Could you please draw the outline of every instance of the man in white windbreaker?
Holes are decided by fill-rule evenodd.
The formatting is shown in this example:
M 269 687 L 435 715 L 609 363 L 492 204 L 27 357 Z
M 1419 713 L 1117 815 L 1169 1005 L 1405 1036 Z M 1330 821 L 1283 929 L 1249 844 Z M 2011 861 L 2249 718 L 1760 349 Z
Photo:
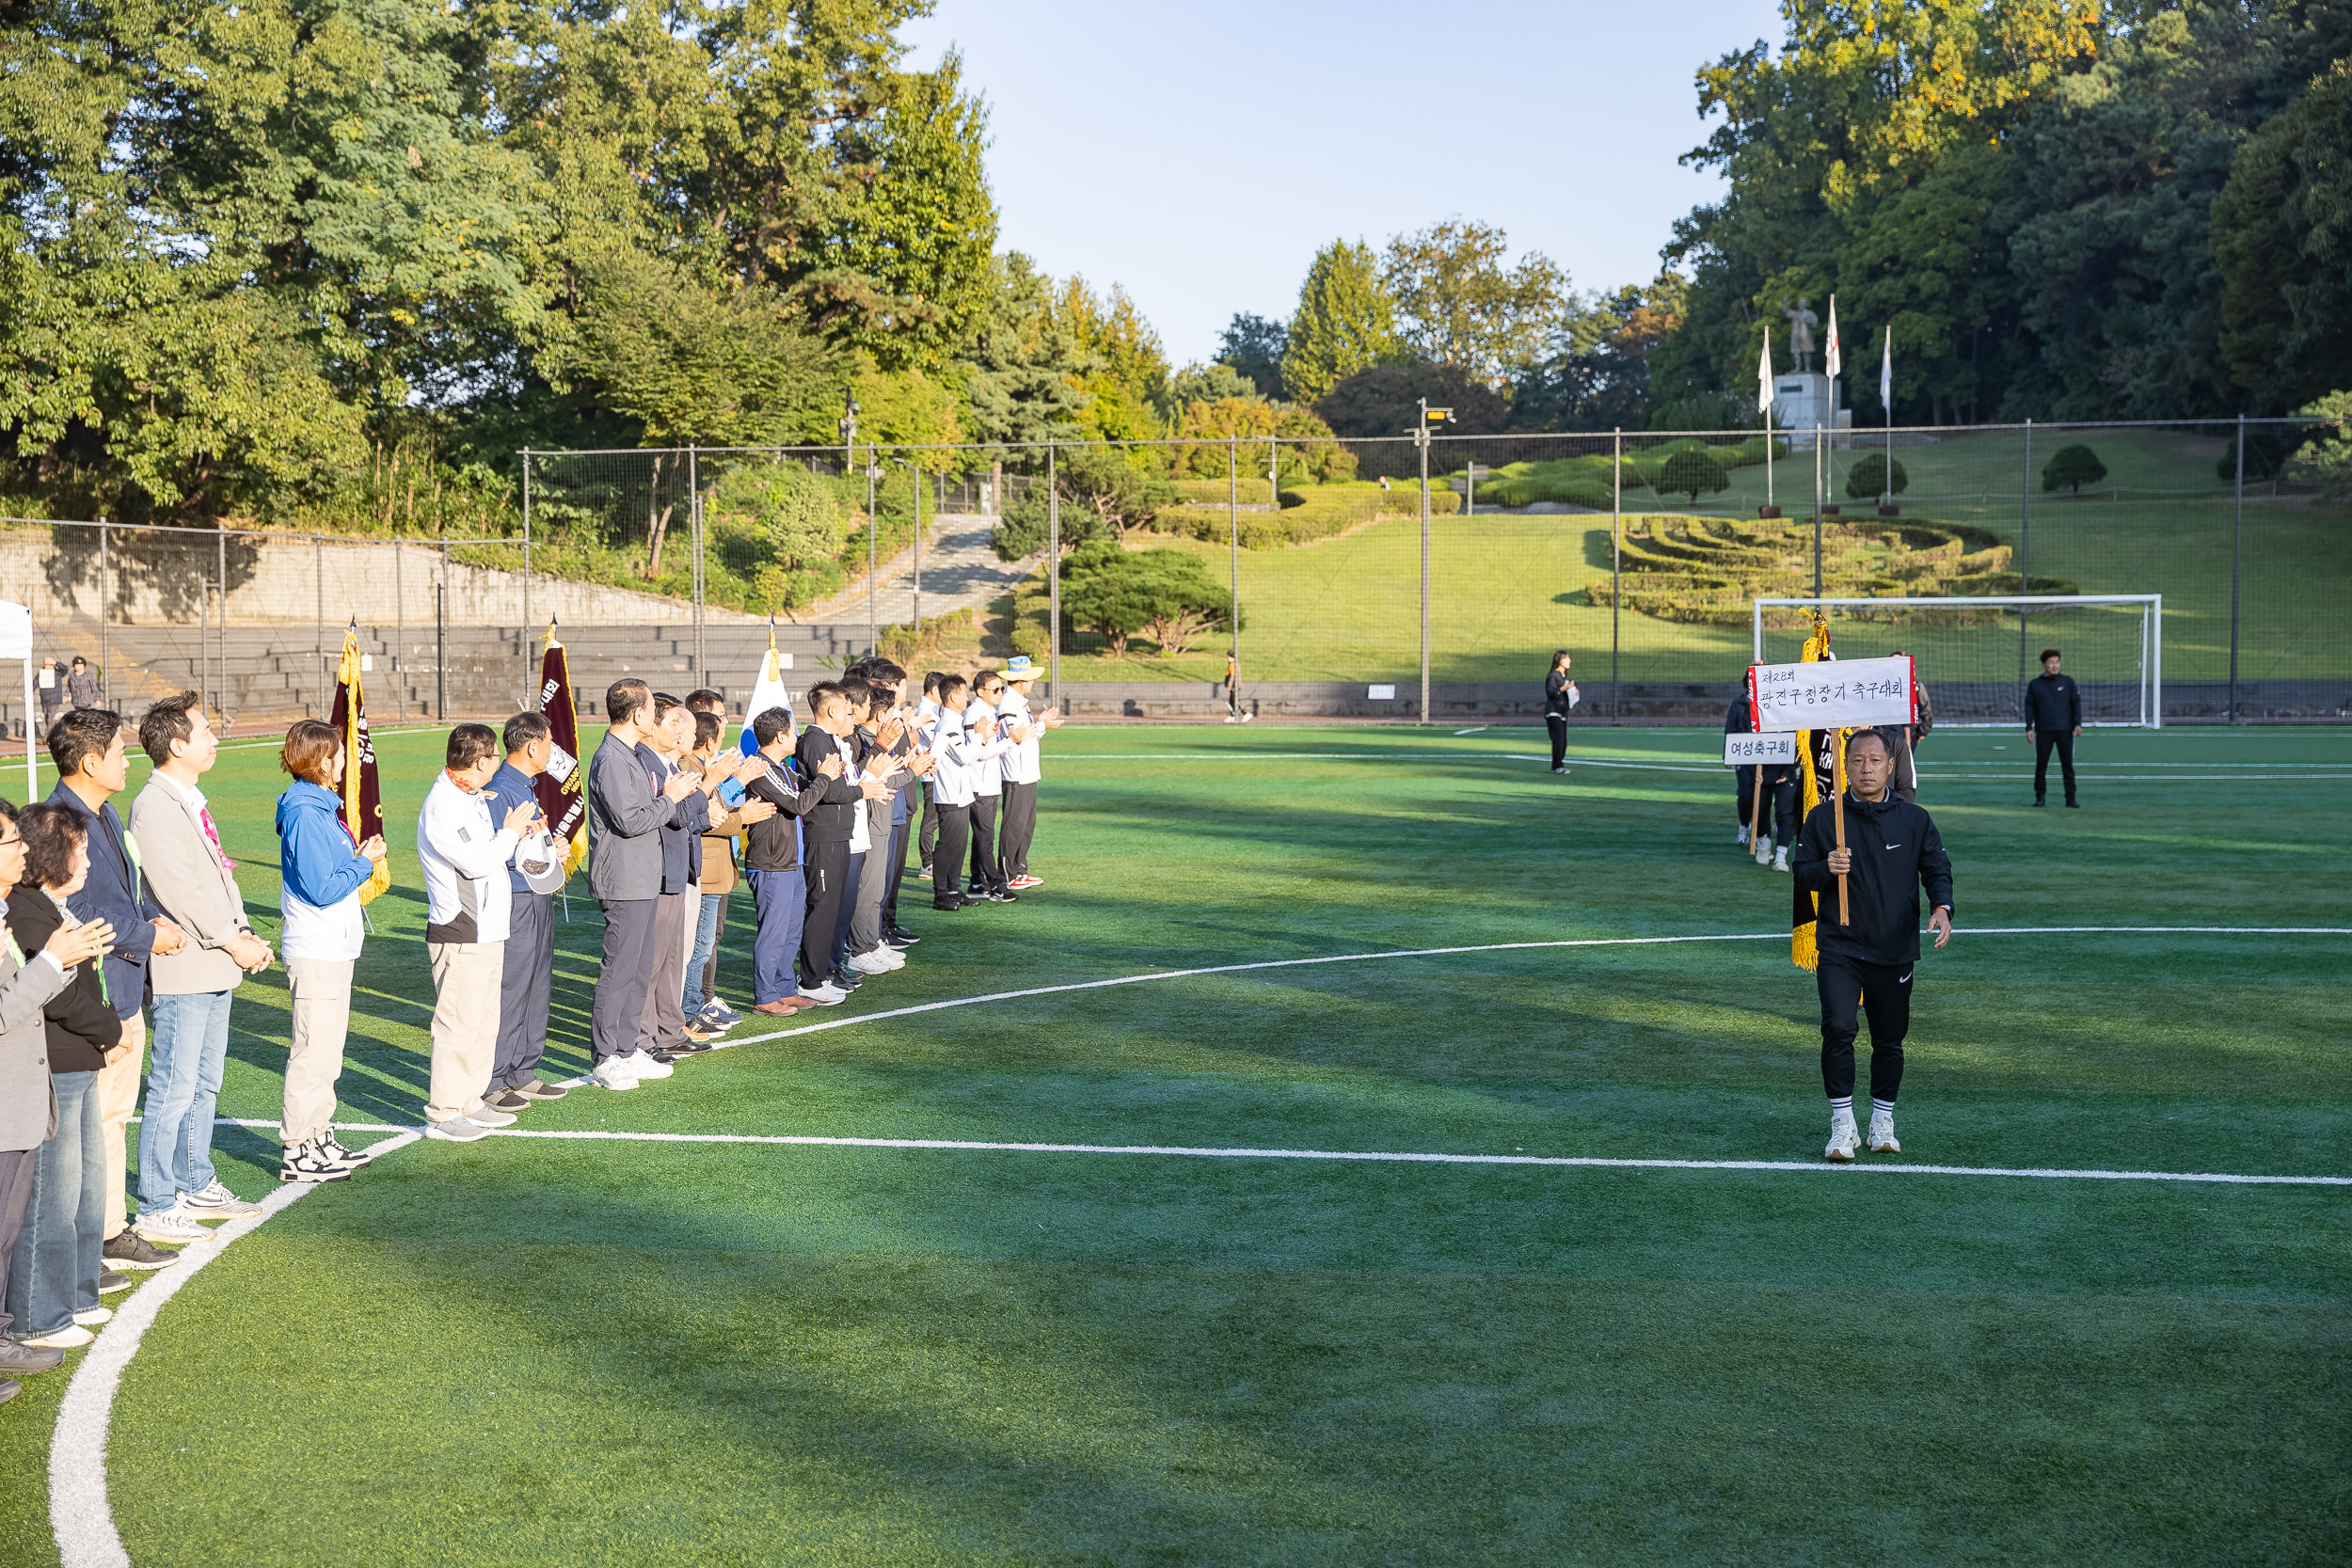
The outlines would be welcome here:
M 996 705 L 1000 723 L 1011 747 L 1004 755 L 1000 833 L 998 849 L 1007 888 L 1015 893 L 1041 886 L 1043 880 L 1028 872 L 1028 855 L 1035 834 L 1038 784 L 1041 778 L 1041 738 L 1045 732 L 1063 723 L 1061 716 L 1050 708 L 1041 714 L 1031 710 L 1028 689 L 1038 673 L 1027 655 L 1013 657 L 1001 673 L 1006 688 Z
M 971 900 L 962 894 L 960 884 L 970 834 L 977 754 L 983 748 L 965 728 L 965 713 L 972 702 L 972 685 L 960 674 L 943 673 L 936 690 L 937 708 L 921 736 L 923 749 L 939 758 L 931 782 L 932 798 L 939 820 L 939 834 L 934 858 L 934 910 L 954 912 Z
M 535 802 L 517 803 L 494 827 L 485 789 L 501 760 L 498 735 L 485 724 L 469 723 L 454 727 L 447 742 L 445 769 L 430 788 L 420 814 L 417 842 L 428 899 L 427 948 L 437 994 L 431 1024 L 432 1051 L 425 1136 L 469 1142 L 517 1119 L 485 1103 L 500 1024 L 503 950 L 509 931 L 512 892 L 509 873 L 523 839 L 541 816 Z

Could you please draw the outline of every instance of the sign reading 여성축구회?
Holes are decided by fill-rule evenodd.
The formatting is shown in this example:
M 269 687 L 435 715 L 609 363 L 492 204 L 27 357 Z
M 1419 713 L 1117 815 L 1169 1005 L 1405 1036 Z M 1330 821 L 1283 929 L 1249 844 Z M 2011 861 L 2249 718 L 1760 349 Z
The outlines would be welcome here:
M 1727 734 L 1724 737 L 1724 766 L 1730 767 L 1794 763 L 1796 757 L 1795 736 L 1792 731 L 1773 734 Z
M 1754 728 L 1760 732 L 1829 729 L 1912 723 L 1914 718 L 1915 688 L 1912 659 L 1898 657 L 1751 667 L 1748 681 Z

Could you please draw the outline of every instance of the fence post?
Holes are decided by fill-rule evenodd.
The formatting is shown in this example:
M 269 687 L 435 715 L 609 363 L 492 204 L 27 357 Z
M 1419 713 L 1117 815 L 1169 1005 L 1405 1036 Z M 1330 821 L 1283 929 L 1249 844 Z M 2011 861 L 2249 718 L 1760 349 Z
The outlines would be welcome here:
M 919 640 L 920 632 L 921 551 L 921 496 L 924 481 L 919 455 L 910 464 L 914 518 L 914 545 L 911 610 L 913 631 Z
M 1818 421 L 1815 427 L 1813 489 L 1814 508 L 1814 595 L 1817 599 L 1823 594 L 1822 557 L 1823 553 L 1822 470 L 1823 465 L 1822 428 Z
M 395 621 L 395 640 L 390 659 L 391 673 L 397 679 L 401 699 L 400 709 L 402 720 L 405 721 L 408 696 L 405 681 L 405 587 L 403 579 L 405 539 L 396 535 L 392 542 L 394 553 Z
M 703 565 L 700 496 L 698 478 L 698 448 L 690 442 L 686 454 L 689 495 L 690 546 L 692 553 L 690 564 L 690 587 L 691 597 L 693 649 L 692 667 L 696 685 L 705 684 L 703 625 Z
M 2023 467 L 2021 478 L 2020 595 L 2030 595 L 2030 573 L 2029 569 L 2032 421 L 2028 417 L 2025 422 Z M 2019 703 L 2022 712 L 2025 685 L 2028 679 L 2029 610 L 2021 604 L 2019 610 L 2020 627 Z
M 217 654 L 215 670 L 216 686 L 214 699 L 215 715 L 222 712 L 227 697 L 227 679 L 226 674 L 227 648 L 228 590 L 226 577 L 226 532 L 225 526 L 216 533 L 216 560 L 219 598 L 219 614 L 216 626 Z
M 2235 451 L 2234 509 L 2227 721 L 2233 724 L 2238 723 L 2237 702 L 2240 615 L 2240 587 L 2242 563 L 2244 487 L 2246 462 L 2246 420 L 2242 412 L 2237 420 Z
M 314 533 L 314 594 L 316 616 L 315 630 L 315 642 L 322 680 L 322 693 L 329 687 L 325 646 L 323 535 Z M 323 702 L 320 712 L 322 718 L 328 710 Z
M 1229 713 L 1238 716 L 1239 644 L 1238 592 L 1238 567 L 1237 436 L 1229 435 L 1229 507 L 1231 641 L 1231 663 L 1232 673 L 1228 691 Z
M 1049 543 L 1047 566 L 1049 582 L 1049 689 L 1053 701 L 1058 704 L 1063 700 L 1059 678 L 1059 635 L 1060 614 L 1058 510 L 1057 453 L 1056 442 L 1049 436 L 1047 443 L 1048 467 L 1048 507 Z
M 878 582 L 878 521 L 876 489 L 877 451 L 869 440 L 869 455 L 866 467 L 869 552 L 869 653 L 879 655 Z
M 1425 415 L 1420 428 L 1421 546 L 1420 645 L 1420 701 L 1418 721 L 1425 726 L 1431 720 L 1430 640 L 1431 525 L 1431 510 L 1428 475 L 1429 433 Z
M 436 722 L 447 722 L 446 601 L 448 563 L 448 545 L 444 541 L 440 546 L 439 577 L 436 587 L 437 679 Z
M 1622 427 L 1613 429 L 1612 629 L 1611 714 L 1613 726 L 1621 723 L 1620 651 L 1622 499 Z
M 532 559 L 532 502 L 530 467 L 531 451 L 525 447 L 521 454 L 523 551 L 522 626 L 518 650 L 522 664 L 522 706 L 529 711 L 538 711 L 536 673 L 531 669 L 530 647 L 532 620 L 531 597 Z
M 110 614 L 109 526 L 102 515 L 98 520 L 100 543 L 100 626 L 101 643 L 98 672 L 102 696 L 110 678 L 110 668 L 107 633 Z
M 207 689 L 207 702 L 216 716 L 219 711 L 217 705 L 217 692 L 211 681 L 212 656 L 210 617 L 211 585 L 199 574 L 199 681 Z

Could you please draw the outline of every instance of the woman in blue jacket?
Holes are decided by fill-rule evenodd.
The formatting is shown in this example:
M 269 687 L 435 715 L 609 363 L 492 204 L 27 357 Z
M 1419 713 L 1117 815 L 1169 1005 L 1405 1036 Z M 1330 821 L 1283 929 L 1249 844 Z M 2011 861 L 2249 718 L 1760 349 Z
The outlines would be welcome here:
M 380 834 L 357 844 L 343 818 L 340 790 L 348 758 L 340 733 L 329 723 L 307 719 L 290 728 L 281 753 L 281 768 L 295 780 L 277 801 L 276 827 L 281 840 L 281 952 L 288 974 L 292 1014 L 291 1047 L 283 1100 L 281 1180 L 319 1181 L 343 1180 L 366 1158 L 341 1146 L 330 1127 L 347 1033 L 353 975 L 363 940 L 360 891 L 387 857 Z

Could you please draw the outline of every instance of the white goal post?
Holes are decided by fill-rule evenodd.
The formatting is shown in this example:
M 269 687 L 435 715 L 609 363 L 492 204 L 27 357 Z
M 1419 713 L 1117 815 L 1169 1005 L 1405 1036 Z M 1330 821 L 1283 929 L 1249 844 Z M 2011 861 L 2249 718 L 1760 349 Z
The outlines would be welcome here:
M 1941 723 L 2014 724 L 2022 721 L 2025 683 L 2040 673 L 2037 643 L 2058 650 L 2082 696 L 2085 724 L 2162 728 L 2162 594 L 2075 594 L 1995 596 L 1757 598 L 1752 601 L 1754 662 L 1795 662 L 1814 610 L 1830 619 L 1832 654 L 1846 657 L 1911 654 Z

